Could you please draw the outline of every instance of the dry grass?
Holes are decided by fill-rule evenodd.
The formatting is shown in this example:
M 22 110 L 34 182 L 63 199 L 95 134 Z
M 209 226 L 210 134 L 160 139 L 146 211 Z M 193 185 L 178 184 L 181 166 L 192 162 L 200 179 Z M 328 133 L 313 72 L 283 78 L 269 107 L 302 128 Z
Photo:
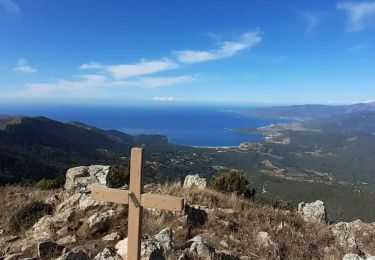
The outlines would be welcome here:
M 235 196 L 222 194 L 212 190 L 184 189 L 176 184 L 169 184 L 152 192 L 184 197 L 186 201 L 193 205 L 200 205 L 215 209 L 208 217 L 207 222 L 202 226 L 194 227 L 191 231 L 191 236 L 200 235 L 212 245 L 216 250 L 228 250 L 239 256 L 248 256 L 252 259 L 341 259 L 344 251 L 336 244 L 328 226 L 323 223 L 312 223 L 306 222 L 295 212 L 279 210 L 253 203 Z M 107 245 L 114 246 L 116 242 L 101 241 L 102 236 L 116 231 L 122 239 L 127 236 L 127 216 L 128 210 L 126 205 L 110 205 L 101 210 L 116 209 L 120 214 L 119 218 L 115 220 L 107 231 L 101 234 L 91 234 L 84 220 L 96 211 L 81 212 L 78 218 L 69 225 L 70 234 L 75 234 L 78 242 L 68 247 L 84 247 L 93 257 Z M 143 233 L 154 235 L 164 228 L 169 226 L 174 232 L 174 240 L 178 247 L 185 243 L 189 234 L 186 222 L 180 215 L 164 211 L 156 214 L 149 210 L 144 210 Z M 57 191 L 42 191 L 29 188 L 8 187 L 0 189 L 2 208 L 1 212 L 10 212 L 27 203 L 36 200 L 43 200 L 52 195 Z M 257 236 L 260 231 L 266 231 L 275 245 L 266 246 L 262 243 L 257 242 Z M 3 213 L 0 218 L 2 228 L 6 228 L 7 222 L 7 215 Z M 168 259 L 177 259 L 182 252 L 181 250 L 168 255 Z M 228 247 L 223 246 L 222 240 L 227 241 Z M 372 236 L 367 239 L 374 239 Z
M 3 229 L 8 235 L 10 231 L 9 228 L 9 219 L 11 215 L 27 204 L 38 201 L 44 201 L 60 191 L 61 190 L 41 190 L 34 188 L 30 187 L 10 186 L 0 186 L 0 229 Z

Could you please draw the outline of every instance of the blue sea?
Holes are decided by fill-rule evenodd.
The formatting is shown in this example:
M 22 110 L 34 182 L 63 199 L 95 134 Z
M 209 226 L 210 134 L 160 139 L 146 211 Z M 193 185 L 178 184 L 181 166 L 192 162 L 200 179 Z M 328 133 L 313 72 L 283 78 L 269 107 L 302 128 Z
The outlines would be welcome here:
M 248 108 L 233 106 L 196 106 L 192 105 L 188 106 L 176 105 L 150 105 L 146 106 L 134 105 L 130 106 L 110 105 L 0 105 L 0 114 L 13 115 L 43 116 L 60 121 L 76 121 L 101 128 L 106 129 L 116 129 L 132 135 L 147 134 L 159 134 L 168 136 L 171 143 L 182 145 L 208 147 L 238 146 L 242 142 L 255 142 L 263 140 L 263 136 L 255 134 L 246 134 L 233 131 L 236 128 L 254 128 L 266 126 L 270 124 L 277 123 L 277 121 L 256 119 L 243 116 L 240 112 Z

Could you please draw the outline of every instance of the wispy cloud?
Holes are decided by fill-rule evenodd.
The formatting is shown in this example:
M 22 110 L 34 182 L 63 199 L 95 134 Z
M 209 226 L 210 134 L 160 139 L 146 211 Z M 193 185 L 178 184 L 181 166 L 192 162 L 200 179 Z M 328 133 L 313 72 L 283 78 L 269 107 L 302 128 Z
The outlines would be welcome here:
M 124 64 L 108 66 L 106 70 L 112 74 L 114 78 L 118 79 L 122 79 L 137 76 L 145 75 L 163 71 L 168 70 L 174 69 L 178 67 L 176 63 L 168 59 L 156 60 L 152 60 L 150 61 L 143 59 L 139 63 L 133 64 Z
M 19 60 L 16 67 L 12 69 L 15 71 L 27 74 L 35 73 L 39 71 L 38 70 L 34 68 L 29 65 L 28 64 L 27 60 L 23 59 L 19 59 Z
M 88 62 L 90 63 L 86 63 L 79 66 L 80 69 L 102 69 L 103 67 L 100 63 L 94 62 Z
M 365 50 L 370 48 L 371 47 L 367 44 L 361 44 L 354 46 L 347 49 L 347 51 L 352 52 L 357 52 Z
M 12 13 L 16 14 L 21 13 L 21 11 L 19 7 L 15 2 L 16 1 L 10 0 L 0 0 L 0 4 L 8 13 Z
M 169 59 L 166 58 L 158 60 L 151 60 L 141 59 L 138 63 L 132 64 L 103 65 L 99 63 L 95 62 L 85 63 L 78 67 L 81 69 L 99 70 L 105 73 L 110 73 L 112 77 L 118 80 L 139 76 L 146 75 L 177 68 L 179 66 L 175 62 Z
M 176 101 L 181 101 L 181 98 L 169 97 L 157 97 L 159 96 L 155 97 L 152 99 L 155 101 L 169 102 Z
M 307 34 L 312 32 L 317 26 L 320 22 L 320 17 L 317 13 L 307 12 L 299 12 L 299 13 L 304 20 L 306 24 L 305 32 L 307 33 Z
M 346 11 L 348 15 L 348 31 L 360 31 L 366 29 L 369 25 L 375 21 L 375 2 L 341 2 L 337 3 L 337 9 L 341 9 Z
M 196 81 L 198 77 L 192 76 L 182 75 L 184 76 L 170 77 L 143 77 L 133 80 L 114 81 L 110 84 L 113 86 L 131 87 L 152 88 L 168 87 L 169 86 L 187 83 L 189 82 Z
M 38 83 L 26 84 L 25 88 L 9 96 L 14 97 L 43 98 L 77 97 L 88 91 L 100 91 L 111 88 L 158 88 L 187 83 L 197 80 L 197 78 L 192 76 L 164 77 L 145 77 L 129 80 L 113 80 L 103 75 L 91 74 L 80 75 L 78 79 L 74 80 L 59 79 L 51 83 Z
M 233 56 L 239 52 L 243 50 L 248 49 L 252 47 L 261 42 L 262 38 L 257 30 L 253 32 L 248 32 L 244 33 L 238 41 L 225 41 L 216 49 L 206 51 L 196 50 L 188 50 L 176 51 L 175 54 L 179 62 L 184 63 L 197 63 L 221 59 Z

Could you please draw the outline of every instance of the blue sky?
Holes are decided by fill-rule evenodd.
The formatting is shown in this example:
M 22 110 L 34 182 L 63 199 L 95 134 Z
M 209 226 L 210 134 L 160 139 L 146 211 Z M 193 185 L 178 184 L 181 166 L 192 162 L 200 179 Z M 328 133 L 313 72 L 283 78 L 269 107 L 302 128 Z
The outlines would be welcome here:
M 334 1 L 326 0 L 304 1 L 299 0 L 277 1 L 260 0 L 256 1 L 198 0 L 148 1 L 34 0 L 0 0 L 0 102 L 70 102 L 74 103 L 137 102 L 205 102 L 287 104 L 312 103 L 334 104 L 364 102 L 375 99 L 375 1 Z

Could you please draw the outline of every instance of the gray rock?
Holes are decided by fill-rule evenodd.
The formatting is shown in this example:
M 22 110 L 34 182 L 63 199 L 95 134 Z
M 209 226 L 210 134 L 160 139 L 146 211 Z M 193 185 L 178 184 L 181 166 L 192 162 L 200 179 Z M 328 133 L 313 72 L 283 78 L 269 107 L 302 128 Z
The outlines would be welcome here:
M 215 256 L 215 249 L 209 245 L 208 244 L 207 242 L 203 240 L 200 236 L 197 236 L 187 242 L 190 243 L 191 243 L 189 250 L 189 252 L 197 255 L 205 259 L 213 259 Z
M 336 238 L 337 242 L 344 248 L 346 248 L 350 250 L 356 249 L 357 246 L 355 232 L 355 224 L 354 226 L 352 222 L 346 223 L 348 222 L 340 222 L 336 224 L 331 226 L 331 231 Z
M 264 247 L 271 247 L 275 248 L 277 245 L 276 243 L 272 241 L 272 240 L 267 232 L 259 232 L 257 236 L 257 242 L 263 246 Z
M 161 244 L 157 241 L 146 235 L 142 237 L 141 244 L 141 260 L 160 260 L 165 259 L 163 253 L 163 248 Z M 123 259 L 127 259 L 128 243 L 128 238 L 125 238 L 117 243 L 115 247 L 117 251 L 117 254 L 121 256 Z
M 77 210 L 74 208 L 66 208 L 65 210 L 59 213 L 56 213 L 53 218 L 54 218 L 54 225 L 57 226 L 63 227 L 67 225 L 66 224 L 71 222 L 74 221 L 77 215 Z
M 64 188 L 69 192 L 75 193 L 78 192 L 87 192 L 92 184 L 98 184 L 107 185 L 107 177 L 109 172 L 110 166 L 98 165 L 93 165 L 91 166 L 81 166 L 72 168 L 67 171 L 66 176 L 66 180 Z
M 153 237 L 161 244 L 165 251 L 170 251 L 174 249 L 174 245 L 172 241 L 172 232 L 170 228 L 165 228 Z
M 48 258 L 56 257 L 60 256 L 64 248 L 65 247 L 54 242 L 48 241 L 46 242 L 42 242 L 38 244 L 38 256 L 43 259 Z
M 107 202 L 94 200 L 91 196 L 92 195 L 86 194 L 82 194 L 82 195 L 79 200 L 79 208 L 84 211 L 96 208 L 100 206 L 104 206 L 107 205 Z
M 104 236 L 103 238 L 102 236 L 102 241 L 110 241 L 119 240 L 120 238 L 119 234 L 116 232 L 109 234 Z
M 94 260 L 119 260 L 123 259 L 118 255 L 117 256 L 116 250 L 112 248 L 107 246 L 107 247 L 103 248 L 105 249 L 97 255 L 95 256 Z
M 70 235 L 66 236 L 57 240 L 57 243 L 63 245 L 76 243 L 76 236 L 74 235 Z
M 365 260 L 359 256 L 360 255 L 349 253 L 351 254 L 348 254 L 344 255 L 343 260 Z
M 83 194 L 78 193 L 76 194 L 74 194 L 67 199 L 62 202 L 58 205 L 56 207 L 56 212 L 62 212 L 66 210 L 77 206 L 79 202 L 82 195 Z
M 79 251 L 73 252 L 69 252 L 56 259 L 57 260 L 90 260 L 90 259 L 89 255 L 85 252 L 81 250 Z
M 187 175 L 184 180 L 184 184 L 183 187 L 186 188 L 191 188 L 195 187 L 199 189 L 206 189 L 207 187 L 207 182 L 205 178 L 200 178 L 199 174 L 195 174 L 197 175 Z
M 88 224 L 90 229 L 92 233 L 102 232 L 107 230 L 109 227 L 111 223 L 118 215 L 115 210 L 112 210 L 112 209 L 105 212 L 100 213 L 96 213 L 88 218 Z
M 326 210 L 324 206 L 324 202 L 319 200 L 316 201 L 311 203 L 300 202 L 298 205 L 298 212 L 299 212 L 307 219 L 312 220 L 316 220 L 327 221 L 327 214 Z
M 47 215 L 47 216 L 42 217 L 38 222 L 34 224 L 30 230 L 26 233 L 27 237 L 32 238 L 36 240 L 41 240 L 52 239 L 52 238 L 54 234 L 54 220 L 52 216 L 51 215 Z

